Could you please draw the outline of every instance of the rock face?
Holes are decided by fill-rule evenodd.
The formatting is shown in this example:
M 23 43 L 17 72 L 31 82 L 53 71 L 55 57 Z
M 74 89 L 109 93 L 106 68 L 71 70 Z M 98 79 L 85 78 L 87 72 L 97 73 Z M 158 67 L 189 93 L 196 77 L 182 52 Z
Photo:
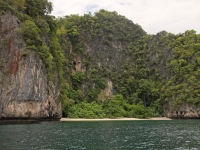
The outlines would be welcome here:
M 39 119 L 57 119 L 61 118 L 61 104 L 58 99 L 59 92 L 60 90 L 57 81 L 56 81 L 50 85 L 47 81 L 46 70 L 41 59 L 34 52 L 27 49 L 22 37 L 20 37 L 19 31 L 20 21 L 14 16 L 8 13 L 4 15 L 0 16 L 0 119 L 9 119 L 14 118 L 22 119 L 26 118 Z
M 200 107 L 198 106 L 197 106 L 190 104 L 187 103 L 183 104 L 178 108 L 173 108 L 170 102 L 169 102 L 167 107 L 166 108 L 165 110 L 164 108 L 164 116 L 167 117 L 176 119 L 180 118 L 178 119 L 199 119 L 200 117 Z

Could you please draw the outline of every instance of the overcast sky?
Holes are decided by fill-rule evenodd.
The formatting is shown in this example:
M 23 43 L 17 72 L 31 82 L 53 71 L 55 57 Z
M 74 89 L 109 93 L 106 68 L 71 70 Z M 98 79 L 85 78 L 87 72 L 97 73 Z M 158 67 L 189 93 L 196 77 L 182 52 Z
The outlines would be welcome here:
M 139 24 L 146 32 L 152 34 L 156 34 L 157 32 L 165 30 L 165 31 L 177 34 L 178 33 L 183 33 L 184 31 L 193 29 L 200 33 L 200 0 L 50 0 L 53 4 L 54 9 L 51 15 L 59 16 L 63 16 L 73 14 L 77 14 L 82 15 L 89 12 L 96 12 L 101 9 L 104 9 L 110 11 L 115 11 L 119 13 L 117 14 L 123 15 L 134 22 Z

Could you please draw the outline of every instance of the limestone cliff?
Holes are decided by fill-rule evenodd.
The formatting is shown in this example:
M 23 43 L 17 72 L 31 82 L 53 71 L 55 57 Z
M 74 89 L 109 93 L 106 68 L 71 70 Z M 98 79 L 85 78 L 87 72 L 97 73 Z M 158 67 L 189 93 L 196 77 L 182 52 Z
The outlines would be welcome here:
M 162 115 L 173 118 L 198 118 L 199 114 L 199 94 L 198 89 L 200 89 L 199 76 L 199 72 L 200 57 L 199 53 L 200 47 L 200 36 L 193 31 L 186 31 L 185 33 L 176 35 L 165 31 L 161 31 L 155 35 L 149 35 L 138 25 L 127 19 L 123 16 L 118 15 L 116 12 L 109 12 L 101 9 L 99 12 L 92 14 L 86 14 L 83 16 L 73 15 L 58 19 L 58 31 L 59 42 L 65 54 L 65 58 L 69 64 L 65 76 L 70 86 L 67 95 L 74 103 L 69 103 L 70 107 L 85 101 L 89 103 L 96 101 L 97 102 L 101 101 L 105 110 L 106 109 L 104 103 L 114 99 L 114 95 L 121 94 L 128 105 L 133 105 L 144 106 L 145 111 L 150 108 L 153 112 L 148 114 Z M 130 111 L 136 111 L 126 106 L 123 109 L 128 112 L 123 116 L 138 116 Z M 74 113 L 74 109 L 68 113 L 66 105 L 65 114 Z M 84 116 L 82 114 L 78 116 Z
M 152 36 L 148 42 L 148 46 L 149 60 L 148 66 L 154 76 L 154 81 L 160 82 L 160 99 L 162 100 L 163 110 L 163 114 L 165 117 L 176 118 L 192 118 L 190 119 L 200 118 L 199 88 L 199 65 L 198 61 L 200 45 L 199 44 L 200 41 L 199 34 L 196 34 L 194 30 L 189 31 L 184 32 L 186 33 L 176 35 L 163 31 L 157 34 Z
M 174 108 L 172 104 L 172 102 L 169 102 L 165 108 L 164 111 L 164 115 L 165 117 L 182 119 L 184 118 L 185 119 L 199 119 L 200 117 L 200 108 L 197 104 L 196 106 L 193 104 L 186 103 L 182 104 L 179 108 Z
M 16 118 L 20 119 L 29 118 L 37 119 L 52 118 L 57 119 L 61 118 L 61 104 L 58 100 L 58 96 L 60 90 L 56 79 L 50 84 L 48 84 L 46 70 L 42 61 L 39 56 L 32 51 L 27 49 L 24 41 L 19 32 L 20 20 L 15 16 L 10 13 L 6 13 L 0 17 L 0 119 L 7 119 Z
M 149 35 L 137 24 L 114 12 L 110 12 L 101 10 L 93 15 L 87 13 L 83 16 L 73 15 L 55 19 L 52 15 L 48 15 L 46 1 L 41 1 L 37 0 L 38 7 L 33 6 L 32 1 L 28 1 L 17 11 L 8 5 L 7 9 L 0 14 L 0 119 L 21 118 L 32 118 L 36 119 L 49 118 L 60 118 L 62 113 L 68 117 L 140 117 L 142 118 L 162 115 L 173 118 L 199 118 L 200 114 L 199 97 L 200 82 L 199 78 L 200 72 L 200 35 L 195 33 L 193 30 L 177 35 L 163 31 L 155 35 Z M 62 111 L 61 105 L 60 101 L 62 101 Z

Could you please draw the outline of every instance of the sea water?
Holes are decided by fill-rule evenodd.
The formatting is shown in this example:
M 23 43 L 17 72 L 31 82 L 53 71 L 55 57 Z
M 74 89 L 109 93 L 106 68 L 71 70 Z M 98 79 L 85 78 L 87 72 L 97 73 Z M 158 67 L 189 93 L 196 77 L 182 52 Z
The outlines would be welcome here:
M 46 150 L 79 150 L 83 149 L 88 150 L 133 150 L 138 149 L 143 150 L 173 150 L 171 149 L 180 150 L 196 150 L 200 149 L 200 120 L 167 120 L 163 121 L 147 120 L 138 120 L 136 121 L 98 121 L 94 122 L 90 121 L 86 122 L 44 122 L 37 124 L 32 124 L 4 125 L 0 125 L 0 150 Z

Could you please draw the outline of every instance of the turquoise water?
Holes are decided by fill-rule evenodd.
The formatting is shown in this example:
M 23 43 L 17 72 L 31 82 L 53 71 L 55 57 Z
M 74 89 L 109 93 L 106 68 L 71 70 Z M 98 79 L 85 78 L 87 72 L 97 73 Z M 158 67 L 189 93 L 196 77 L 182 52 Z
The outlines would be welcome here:
M 94 150 L 131 150 L 138 149 L 165 150 L 169 150 L 173 149 L 180 150 L 184 149 L 191 150 L 195 150 L 200 149 L 200 120 L 182 120 L 160 121 L 149 121 L 115 121 L 93 122 L 45 122 L 38 124 L 10 125 L 0 125 L 0 150 L 28 150 L 26 149 L 35 150 L 39 149 L 42 150 L 77 150 L 81 149 Z

